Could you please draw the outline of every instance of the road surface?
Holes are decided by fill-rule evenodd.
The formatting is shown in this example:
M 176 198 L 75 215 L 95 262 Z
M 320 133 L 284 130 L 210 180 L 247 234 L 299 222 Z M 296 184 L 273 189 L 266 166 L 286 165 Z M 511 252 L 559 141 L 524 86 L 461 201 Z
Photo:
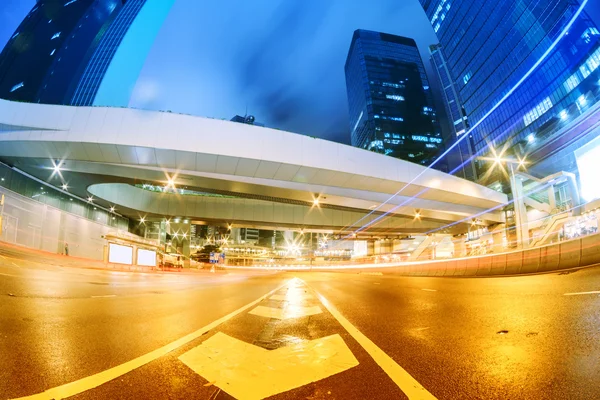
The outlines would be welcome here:
M 105 271 L 64 267 L 0 256 L 0 399 L 30 398 L 117 399 L 163 398 L 202 399 L 366 399 L 600 399 L 600 267 L 570 273 L 504 278 L 426 278 L 368 274 L 239 272 L 227 274 L 145 273 Z

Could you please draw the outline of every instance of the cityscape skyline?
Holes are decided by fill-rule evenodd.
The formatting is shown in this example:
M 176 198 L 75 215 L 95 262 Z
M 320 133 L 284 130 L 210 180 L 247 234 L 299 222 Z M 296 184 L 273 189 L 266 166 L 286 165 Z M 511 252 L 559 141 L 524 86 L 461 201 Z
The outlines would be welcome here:
M 179 49 L 169 45 L 169 36 L 181 30 L 191 30 L 183 35 L 184 47 L 195 41 L 193 33 L 200 33 L 200 26 L 191 27 L 177 22 L 178 18 L 193 18 L 197 5 L 185 0 L 177 0 L 162 28 L 143 68 L 130 107 L 154 110 L 164 110 L 222 119 L 227 119 L 245 109 L 271 127 L 343 143 L 350 144 L 350 131 L 343 65 L 354 29 L 368 29 L 415 38 L 433 87 L 439 84 L 430 65 L 428 47 L 438 42 L 431 26 L 418 0 L 400 4 L 391 0 L 372 10 L 365 1 L 353 1 L 345 11 L 341 7 L 346 3 L 334 1 L 328 9 L 328 17 L 338 17 L 334 25 L 334 38 L 327 39 L 332 54 L 325 54 L 329 67 L 321 70 L 294 67 L 296 61 L 287 63 L 284 71 L 265 75 L 261 86 L 243 80 L 243 71 L 234 58 L 221 54 L 224 49 L 213 47 L 218 56 L 214 63 L 201 57 L 198 63 L 199 68 L 186 66 L 195 57 L 187 51 L 180 60 L 168 56 Z M 0 46 L 4 46 L 19 24 L 34 5 L 36 1 L 6 0 L 0 7 Z M 218 14 L 217 21 L 251 15 L 266 18 L 272 13 L 288 11 L 291 16 L 295 10 L 280 3 L 275 7 L 269 2 L 261 2 L 249 13 L 249 8 L 230 16 L 226 7 L 213 5 L 209 11 Z M 228 34 L 227 41 L 234 44 L 229 49 L 242 49 L 240 54 L 249 55 L 252 47 L 237 41 L 240 36 L 216 30 L 216 36 L 222 38 L 224 33 Z M 282 46 L 271 46 L 263 33 L 261 44 L 267 50 L 262 58 L 275 57 Z M 589 3 L 585 9 L 595 23 L 600 25 L 600 4 Z M 299 70 L 303 77 L 312 74 L 320 78 L 316 83 L 304 81 L 294 83 Z M 180 74 L 182 64 L 192 72 L 188 81 L 182 82 L 174 77 Z M 226 26 L 241 30 L 249 27 L 242 20 Z M 225 70 L 236 72 L 231 80 L 224 74 Z M 323 96 L 315 96 L 324 86 L 329 88 Z M 207 20 L 206 29 L 220 27 Z M 302 4 L 307 9 L 316 8 L 316 3 Z M 299 32 L 305 22 L 294 21 Z M 312 14 L 302 11 L 299 20 Z M 299 41 L 302 37 L 296 34 L 292 39 Z M 278 103 L 279 107 L 268 107 L 274 102 Z M 240 96 L 240 92 L 257 94 Z M 322 22 L 317 32 L 324 31 Z M 259 13 L 266 6 L 269 12 Z M 398 24 L 399 19 L 409 24 Z M 202 47 L 212 48 L 205 42 Z M 247 7 L 242 3 L 233 1 L 243 7 Z M 446 117 L 443 112 L 439 119 Z M 276 85 L 283 89 L 275 90 Z M 318 57 L 323 53 L 316 51 Z
M 315 1 L 295 4 L 286 2 L 277 3 L 264 1 L 248 5 L 241 2 L 232 2 L 240 12 L 232 13 L 223 5 L 201 5 L 185 0 L 178 0 L 173 7 L 151 50 L 136 87 L 130 106 L 154 110 L 164 110 L 223 119 L 227 119 L 245 109 L 268 126 L 343 143 L 350 144 L 344 65 L 353 32 L 357 28 L 381 31 L 413 38 L 417 41 L 427 69 L 429 69 L 427 47 L 435 41 L 435 37 L 417 0 L 400 4 L 396 1 L 385 1 L 378 7 L 369 7 L 368 2 L 352 2 L 334 1 L 325 6 Z M 0 10 L 0 43 L 3 47 L 20 22 L 34 5 L 34 1 L 18 1 L 8 0 Z M 276 25 L 268 24 L 267 20 L 277 14 L 282 22 Z M 213 32 L 216 41 L 202 41 L 208 31 Z M 195 16 L 203 16 L 200 23 L 184 22 Z M 172 36 L 180 37 L 176 45 L 170 42 Z M 178 78 L 183 75 L 189 78 L 185 81 Z M 283 40 L 272 41 L 273 36 Z M 198 56 L 210 53 L 211 57 Z

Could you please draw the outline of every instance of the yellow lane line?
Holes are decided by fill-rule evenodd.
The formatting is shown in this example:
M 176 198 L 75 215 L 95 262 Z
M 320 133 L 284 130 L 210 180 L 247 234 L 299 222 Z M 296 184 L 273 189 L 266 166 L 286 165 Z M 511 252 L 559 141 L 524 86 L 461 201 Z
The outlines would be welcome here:
M 410 400 L 436 400 L 436 398 L 430 393 L 405 370 L 381 349 L 377 346 L 351 323 L 323 296 L 319 293 L 315 291 L 324 306 L 338 321 L 348 332 L 369 354 L 373 359 L 393 381 Z
M 582 292 L 566 293 L 563 295 L 568 296 L 580 295 L 595 294 L 600 294 L 600 291 L 589 291 L 587 292 Z
M 125 363 L 93 375 L 81 379 L 64 385 L 49 389 L 41 393 L 16 399 L 14 400 L 57 400 L 67 398 L 94 388 L 117 378 L 161 357 L 178 348 L 194 340 L 223 323 L 252 307 L 287 285 L 287 281 L 286 283 L 264 295 L 252 302 L 201 328 L 194 332 L 151 352 L 136 358 Z

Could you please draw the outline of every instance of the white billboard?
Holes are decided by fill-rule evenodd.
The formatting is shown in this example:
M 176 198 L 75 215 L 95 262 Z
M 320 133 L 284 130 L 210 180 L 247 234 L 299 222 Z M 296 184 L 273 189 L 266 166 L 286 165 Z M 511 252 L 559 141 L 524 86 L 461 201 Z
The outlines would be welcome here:
M 127 264 L 131 265 L 133 262 L 133 248 L 129 246 L 117 245 L 119 244 L 111 243 L 109 245 L 109 263 Z
M 156 251 L 147 250 L 143 249 L 138 249 L 137 265 L 144 266 L 152 266 L 152 267 L 156 266 Z

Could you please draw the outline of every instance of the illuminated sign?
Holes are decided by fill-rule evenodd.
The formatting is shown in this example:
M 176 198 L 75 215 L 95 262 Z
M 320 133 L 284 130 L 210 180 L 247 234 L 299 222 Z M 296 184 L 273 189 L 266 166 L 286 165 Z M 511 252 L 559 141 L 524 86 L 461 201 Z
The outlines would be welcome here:
M 156 251 L 152 251 L 143 249 L 138 249 L 138 251 L 137 264 L 143 266 L 156 266 Z
M 133 248 L 129 246 L 117 245 L 119 244 L 111 243 L 109 245 L 109 263 L 127 264 L 131 265 L 133 262 Z

